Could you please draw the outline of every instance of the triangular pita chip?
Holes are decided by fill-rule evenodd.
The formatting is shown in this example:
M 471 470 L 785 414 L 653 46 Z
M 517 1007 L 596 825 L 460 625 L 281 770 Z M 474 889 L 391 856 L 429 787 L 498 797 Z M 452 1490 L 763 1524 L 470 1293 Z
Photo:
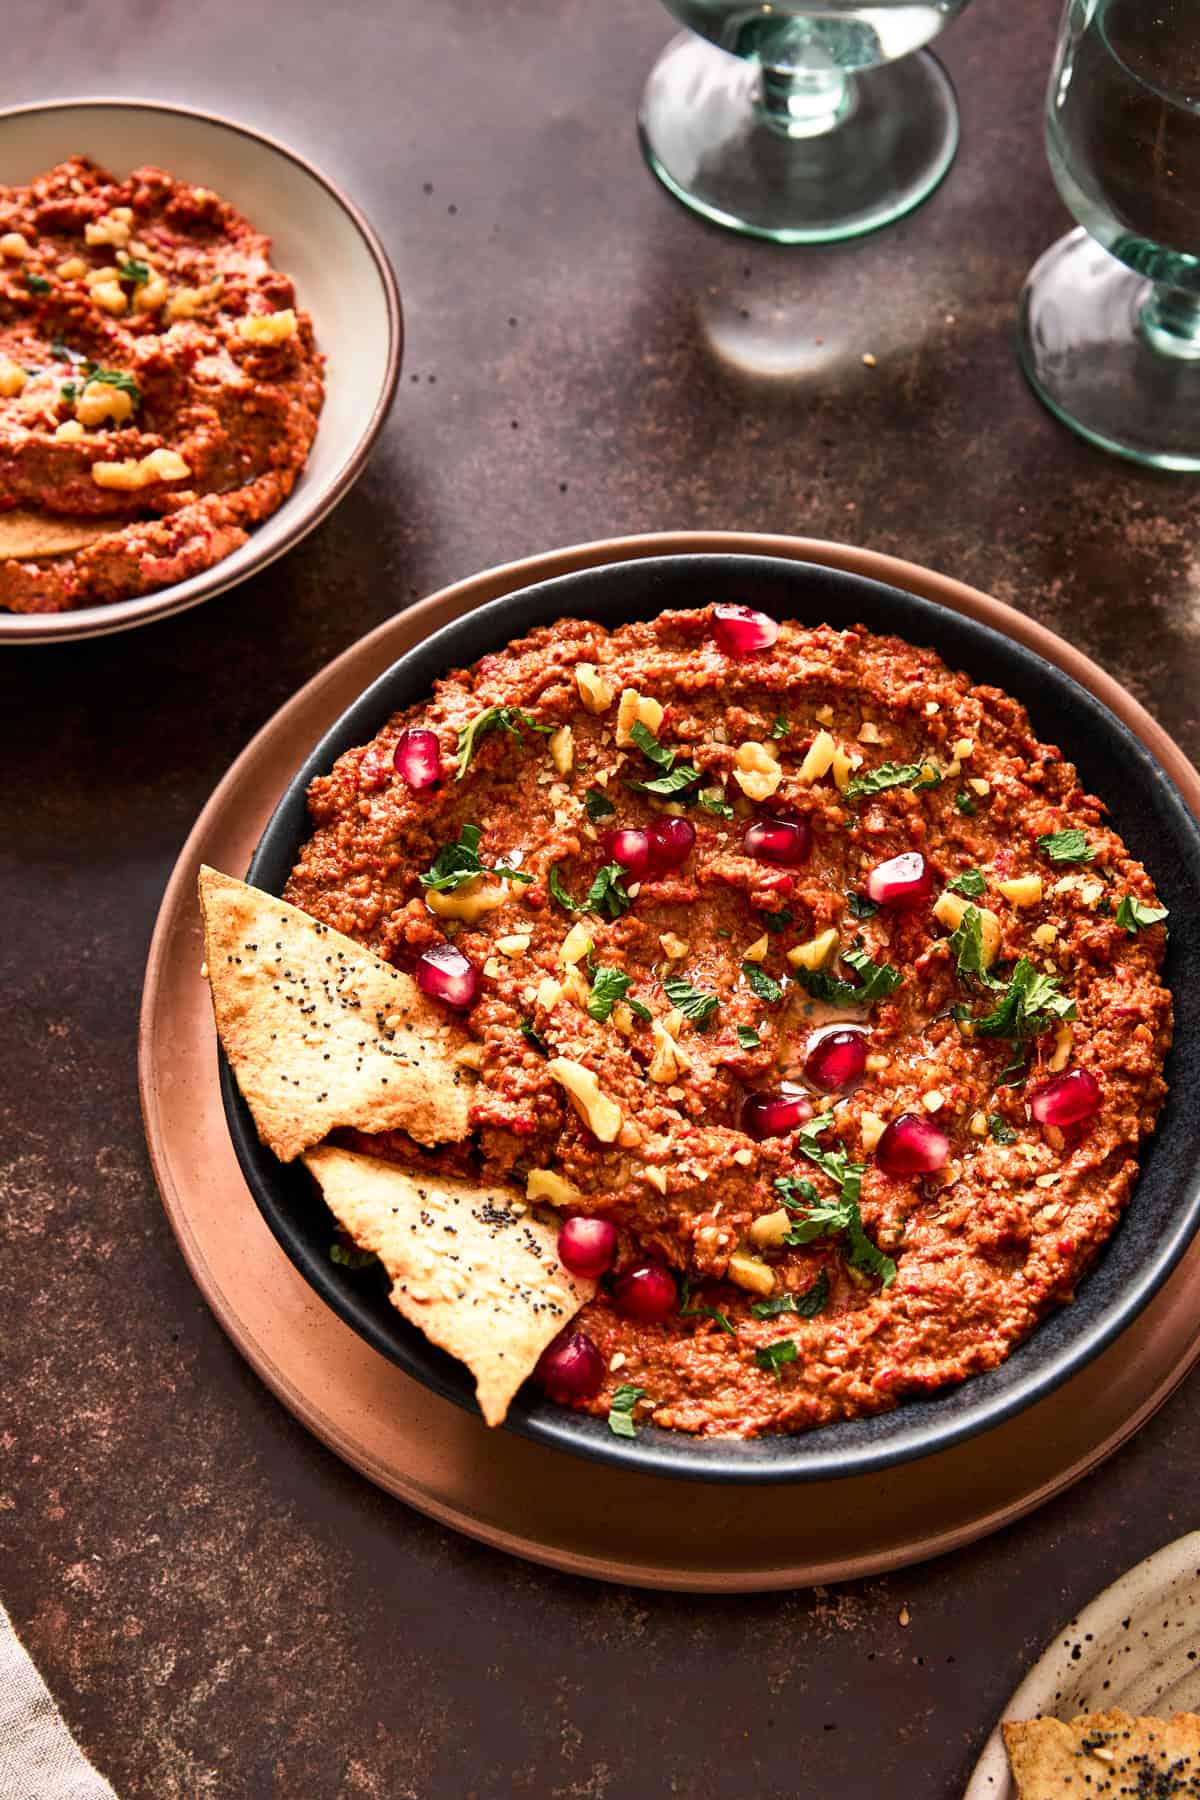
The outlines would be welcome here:
M 571 1275 L 557 1260 L 557 1225 L 536 1217 L 517 1191 L 407 1172 L 386 1161 L 323 1145 L 303 1157 L 335 1217 L 360 1248 L 378 1253 L 392 1283 L 391 1302 L 434 1343 L 464 1363 L 475 1377 L 478 1403 L 488 1426 L 502 1423 L 514 1394 L 533 1370 L 544 1348 L 594 1294 L 596 1282 Z
M 408 975 L 286 902 L 206 867 L 199 874 L 207 969 L 219 1037 L 263 1142 L 286 1163 L 342 1125 L 370 1132 L 403 1131 L 425 1146 L 461 1141 L 468 1135 L 468 1110 L 476 1076 L 458 1060 L 471 1040 L 443 1009 L 425 997 Z
M 68 554 L 85 547 L 114 531 L 121 529 L 126 521 L 64 518 L 23 508 L 14 508 L 0 514 L 0 560 L 31 559 Z
M 1069 1723 L 1048 1716 L 1024 1722 L 1003 1722 L 1003 1733 L 1019 1800 L 1059 1800 L 1078 1793 L 1081 1800 L 1104 1800 L 1105 1796 L 1163 1795 L 1200 1796 L 1200 1716 L 1179 1712 L 1168 1721 L 1156 1718 L 1134 1718 L 1118 1707 L 1108 1711 L 1078 1716 Z

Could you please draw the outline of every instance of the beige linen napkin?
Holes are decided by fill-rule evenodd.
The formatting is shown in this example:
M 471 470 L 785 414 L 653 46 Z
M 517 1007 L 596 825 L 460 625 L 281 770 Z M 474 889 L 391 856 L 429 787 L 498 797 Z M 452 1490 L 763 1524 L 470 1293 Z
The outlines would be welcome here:
M 79 1751 L 50 1694 L 16 1636 L 6 1611 L 0 1604 L 0 1800 L 116 1800 L 113 1790 Z

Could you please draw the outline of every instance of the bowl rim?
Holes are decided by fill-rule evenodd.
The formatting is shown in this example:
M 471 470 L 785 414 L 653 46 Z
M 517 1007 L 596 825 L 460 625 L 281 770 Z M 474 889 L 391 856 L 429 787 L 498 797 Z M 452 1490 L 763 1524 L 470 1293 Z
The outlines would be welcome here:
M 191 119 L 236 135 L 285 158 L 318 184 L 352 221 L 369 253 L 384 296 L 387 318 L 387 356 L 382 384 L 370 414 L 352 450 L 324 490 L 318 491 L 299 509 L 295 521 L 275 547 L 264 546 L 236 573 L 221 575 L 228 557 L 190 579 L 136 598 L 54 614 L 0 614 L 0 643 L 47 644 L 115 633 L 183 612 L 245 581 L 292 549 L 325 519 L 359 477 L 390 410 L 399 380 L 404 343 L 404 320 L 398 282 L 383 240 L 354 200 L 306 156 L 272 134 L 212 110 L 156 99 L 86 94 L 0 107 L 0 129 L 10 119 L 69 110 L 138 111 Z
M 820 1442 L 841 1423 L 791 1439 L 776 1435 L 771 1441 L 819 1446 L 790 1458 L 784 1452 L 752 1462 L 754 1440 L 705 1439 L 699 1452 L 688 1434 L 643 1429 L 634 1447 L 597 1430 L 595 1418 L 549 1404 L 517 1399 L 505 1423 L 510 1430 L 571 1454 L 655 1475 L 747 1485 L 828 1480 L 871 1474 L 942 1451 L 1018 1414 L 1053 1392 L 1116 1339 L 1151 1301 L 1178 1262 L 1200 1225 L 1199 1184 L 1174 1223 L 1102 1318 L 1073 1343 L 1058 1347 L 1050 1362 L 1034 1366 L 1005 1391 L 985 1397 L 963 1415 L 925 1419 L 906 1438 L 849 1450 L 820 1450 Z M 470 621 L 497 619 L 536 590 L 570 589 L 634 568 L 647 579 L 663 564 L 750 565 L 794 580 L 798 572 L 828 578 L 847 593 L 866 590 L 913 602 L 933 620 L 942 610 L 1019 653 L 1099 715 L 1151 779 L 1163 784 L 1183 827 L 1200 844 L 1200 823 L 1155 753 L 1103 699 L 1023 640 L 1007 636 L 992 620 L 955 612 L 927 596 L 852 569 L 749 552 L 711 551 L 625 559 L 526 584 L 442 625 L 383 669 L 328 726 L 289 779 L 259 838 L 247 877 L 251 882 L 268 841 L 313 774 L 324 771 L 344 746 L 334 749 L 352 712 L 379 710 L 398 670 L 415 657 L 436 658 L 440 671 L 477 658 L 441 654 Z M 371 1346 L 435 1392 L 471 1410 L 475 1402 L 455 1375 L 419 1365 L 431 1347 L 419 1340 L 409 1358 L 400 1357 L 386 1331 L 373 1331 L 331 1270 L 296 1241 L 288 1214 L 267 1177 L 282 1166 L 261 1146 L 223 1056 L 219 1059 L 222 1101 L 238 1161 L 260 1211 L 285 1252 L 320 1297 Z M 949 1384 L 941 1393 L 962 1392 L 965 1384 Z M 885 1418 L 915 1413 L 903 1406 Z M 365 727 L 355 726 L 354 742 Z

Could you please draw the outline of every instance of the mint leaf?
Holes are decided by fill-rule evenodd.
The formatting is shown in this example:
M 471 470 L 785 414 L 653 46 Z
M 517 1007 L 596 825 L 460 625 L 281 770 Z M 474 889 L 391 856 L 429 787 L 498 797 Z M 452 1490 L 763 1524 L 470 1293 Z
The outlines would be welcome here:
M 526 1041 L 542 1056 L 548 1057 L 550 1053 L 549 1048 L 537 1032 L 530 1020 L 522 1018 L 519 1028 Z
M 149 282 L 151 275 L 150 266 L 143 261 L 118 253 L 116 257 L 116 266 L 120 278 L 140 286 Z
M 615 816 L 616 809 L 604 793 L 592 786 L 586 790 L 584 797 L 585 810 L 590 821 L 595 823 Z
M 630 728 L 629 735 L 632 741 L 654 765 L 665 773 L 670 771 L 675 761 L 675 752 L 661 744 L 651 731 L 639 720 L 635 720 Z
M 569 913 L 592 912 L 615 920 L 633 903 L 623 885 L 627 872 L 622 865 L 615 862 L 601 866 L 594 878 L 585 899 L 579 902 L 574 901 L 562 886 L 556 865 L 550 865 L 547 874 L 547 884 L 552 897 Z
M 592 990 L 586 1009 L 589 1016 L 598 1022 L 604 1023 L 610 1018 L 615 1004 L 624 998 L 631 983 L 631 977 L 618 969 L 601 967 L 596 970 L 593 979 Z
M 736 1329 L 725 1315 L 715 1308 L 699 1303 L 692 1303 L 689 1278 L 683 1277 L 678 1316 L 682 1318 L 700 1316 L 710 1318 L 727 1334 L 736 1338 L 737 1334 Z
M 782 1383 L 782 1367 L 796 1360 L 797 1348 L 794 1339 L 784 1339 L 772 1344 L 755 1350 L 755 1361 L 758 1367 L 775 1375 L 778 1382 Z
M 477 750 L 480 739 L 489 731 L 501 729 L 522 741 L 521 726 L 546 734 L 552 733 L 556 728 L 552 725 L 540 725 L 529 715 L 512 706 L 492 706 L 479 713 L 463 728 L 459 730 L 456 742 L 456 780 L 461 781 L 466 774 Z
M 974 816 L 978 810 L 975 801 L 965 789 L 960 789 L 954 799 L 954 805 L 959 812 L 966 816 Z
M 1167 908 L 1148 905 L 1129 894 L 1122 898 L 1117 907 L 1114 922 L 1132 935 L 1139 931 L 1164 920 L 1169 916 Z
M 701 779 L 700 771 L 687 763 L 680 763 L 663 775 L 645 781 L 631 782 L 627 785 L 634 791 L 651 794 L 660 797 L 669 797 L 677 795 Z
M 1004 1145 L 1015 1142 L 1018 1134 L 1005 1120 L 1002 1115 L 995 1113 L 988 1116 L 987 1123 L 989 1132 L 992 1138 L 996 1143 Z
M 799 1295 L 790 1292 L 754 1303 L 750 1309 L 752 1316 L 759 1319 L 766 1319 L 789 1313 L 805 1318 L 814 1318 L 823 1311 L 828 1301 L 830 1286 L 827 1271 L 823 1268 L 811 1286 Z
M 1072 1020 L 1077 1016 L 1074 1002 L 1061 993 L 1058 979 L 1038 972 L 1029 958 L 1022 956 L 1015 966 L 1002 996 L 991 1013 L 973 1021 L 975 1034 L 1010 1039 L 1018 1043 L 1041 1034 L 1060 1022 Z
M 52 285 L 50 281 L 39 275 L 27 271 L 24 278 L 27 288 L 31 293 L 41 294 L 50 293 Z
M 998 987 L 1004 985 L 990 976 L 985 966 L 982 930 L 982 916 L 979 908 L 972 904 L 968 904 L 958 925 L 950 935 L 949 944 L 956 961 L 957 971 L 960 977 L 968 978 L 973 977 L 990 986 Z
M 699 804 L 703 809 L 724 819 L 731 819 L 735 816 L 733 808 L 726 802 L 723 789 L 716 787 L 700 790 L 696 797 Z
M 779 934 L 792 924 L 794 916 L 790 910 L 783 908 L 776 912 L 764 914 L 762 922 L 769 934 Z
M 718 1008 L 720 998 L 717 994 L 696 989 L 686 978 L 675 976 L 666 976 L 661 983 L 663 991 L 672 1005 L 682 1011 L 685 1018 L 693 1022 L 702 1024 L 708 1021 Z
M 1095 851 L 1089 844 L 1083 829 L 1069 828 L 1057 832 L 1038 836 L 1037 847 L 1051 862 L 1068 864 L 1089 862 L 1094 859 Z
M 852 917 L 861 921 L 873 917 L 879 910 L 878 904 L 872 901 L 865 896 L 852 891 L 847 891 L 846 896 L 849 911 Z
M 850 781 L 845 791 L 845 799 L 849 801 L 874 795 L 893 788 L 913 785 L 923 778 L 923 765 L 888 762 L 869 772 Z
M 478 826 L 464 824 L 455 843 L 443 846 L 431 867 L 418 877 L 422 886 L 434 892 L 453 892 L 481 875 L 499 875 L 507 880 L 523 883 L 530 883 L 534 879 L 530 873 L 502 866 L 487 867 L 477 854 L 482 832 Z
M 633 1417 L 634 1410 L 639 1400 L 645 1397 L 646 1390 L 629 1384 L 622 1384 L 614 1391 L 607 1420 L 610 1431 L 617 1436 L 631 1439 L 636 1437 L 637 1429 Z
M 825 969 L 809 970 L 800 965 L 793 972 L 793 978 L 815 999 L 834 1006 L 864 1005 L 889 996 L 902 982 L 901 972 L 890 964 L 876 964 L 865 951 L 851 950 L 843 953 L 842 959 L 863 978 L 857 986 L 838 978 Z
M 752 991 L 756 996 L 769 1004 L 773 1004 L 782 999 L 784 990 L 780 983 L 772 977 L 756 962 L 748 961 L 742 964 L 742 971 Z
M 779 714 L 775 719 L 771 727 L 769 735 L 771 740 L 778 740 L 790 734 L 791 727 L 783 714 Z
M 946 885 L 948 890 L 971 899 L 982 898 L 986 892 L 986 881 L 979 869 L 969 868 L 949 880 Z
M 758 1033 L 753 1027 L 738 1024 L 736 1031 L 739 1045 L 743 1050 L 750 1051 L 761 1047 L 761 1039 Z

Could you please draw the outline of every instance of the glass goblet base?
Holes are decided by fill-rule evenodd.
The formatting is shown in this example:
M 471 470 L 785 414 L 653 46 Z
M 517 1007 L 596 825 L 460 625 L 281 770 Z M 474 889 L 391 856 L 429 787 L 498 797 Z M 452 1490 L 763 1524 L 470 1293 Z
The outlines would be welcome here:
M 1059 419 L 1092 443 L 1142 464 L 1170 470 L 1200 471 L 1200 299 L 1153 283 L 1113 257 L 1080 226 L 1052 245 L 1032 268 L 1020 299 L 1018 354 L 1022 370 L 1037 395 Z
M 685 31 L 670 42 L 650 72 L 638 114 L 641 142 L 648 165 L 674 195 L 710 220 L 744 233 L 784 243 L 830 242 L 871 232 L 910 211 L 937 186 L 953 161 L 960 135 L 954 90 L 941 64 L 926 50 L 862 72 L 784 80 Z

